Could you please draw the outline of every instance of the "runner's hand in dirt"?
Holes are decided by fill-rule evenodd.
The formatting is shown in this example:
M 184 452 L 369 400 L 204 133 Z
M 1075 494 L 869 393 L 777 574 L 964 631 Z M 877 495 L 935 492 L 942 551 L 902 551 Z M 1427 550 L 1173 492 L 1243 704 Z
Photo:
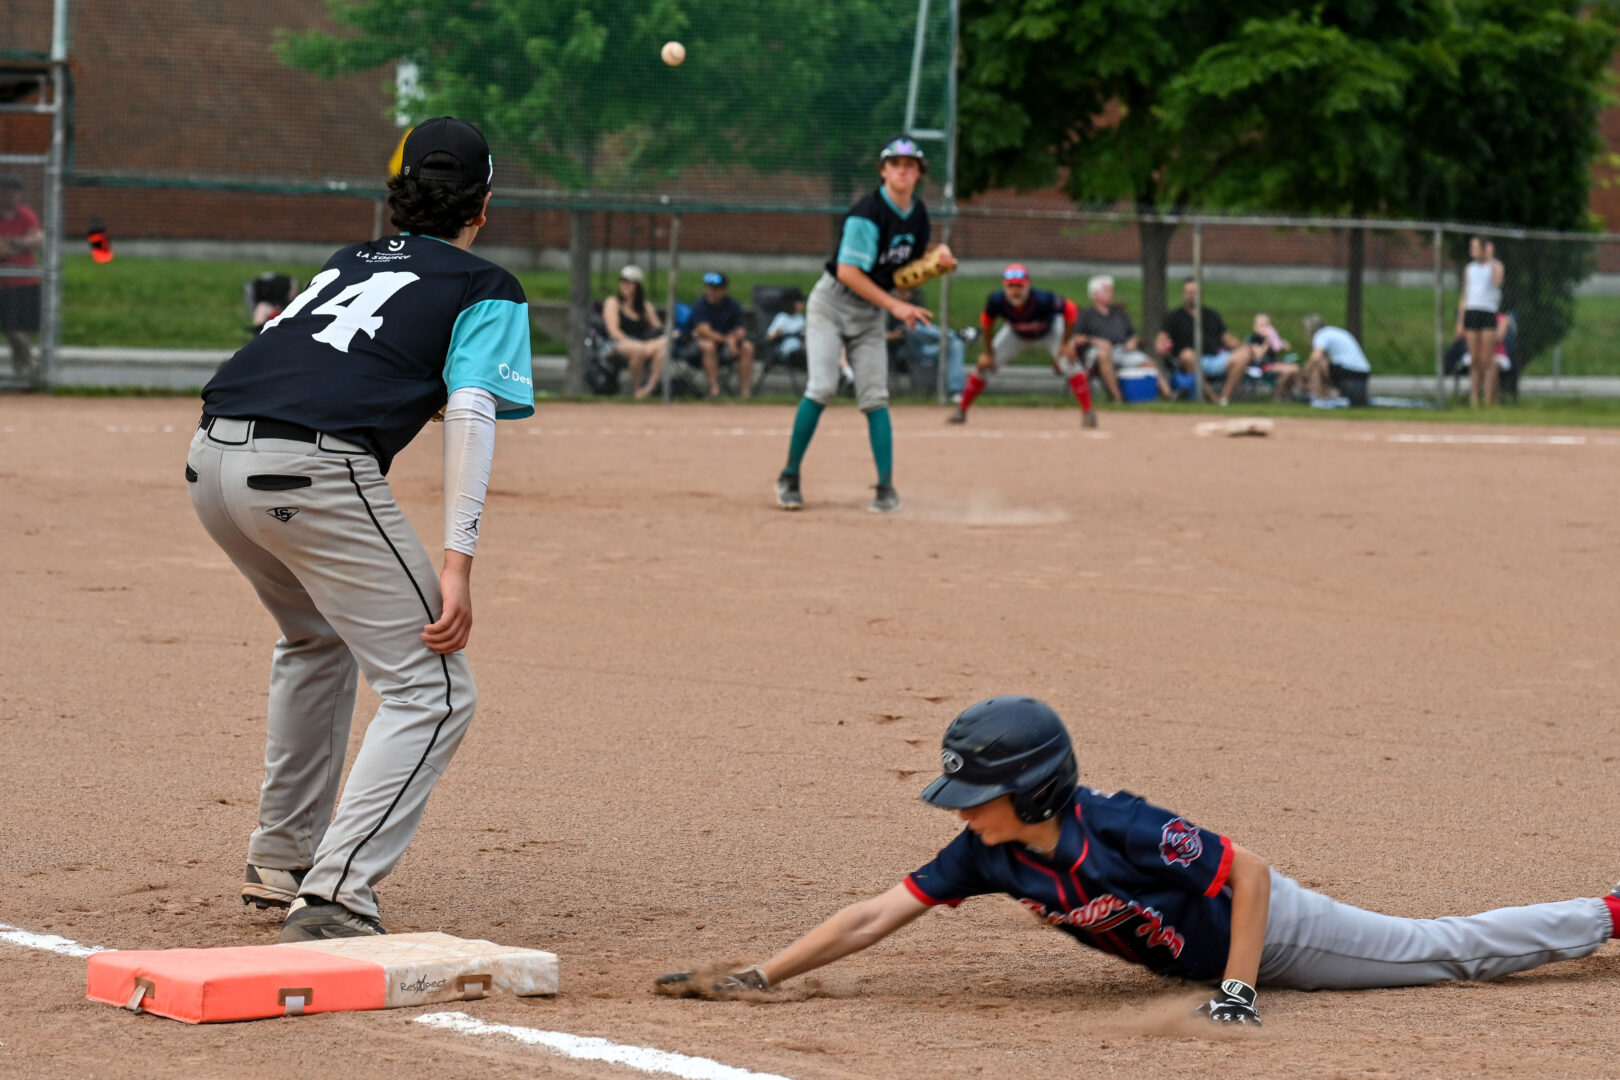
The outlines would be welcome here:
M 758 966 L 752 966 L 742 970 L 733 972 L 702 970 L 671 973 L 659 977 L 655 984 L 659 992 L 676 996 L 694 996 L 724 999 L 744 994 L 762 992 L 770 989 L 770 982 Z

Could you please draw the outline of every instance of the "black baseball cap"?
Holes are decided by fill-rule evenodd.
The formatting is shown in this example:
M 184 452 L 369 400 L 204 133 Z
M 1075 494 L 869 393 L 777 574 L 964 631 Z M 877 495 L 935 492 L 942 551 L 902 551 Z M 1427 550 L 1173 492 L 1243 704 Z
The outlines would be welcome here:
M 728 283 L 728 279 L 724 273 L 716 271 L 711 271 L 704 274 L 702 278 L 703 283 L 708 286 L 725 287 Z
M 401 177 L 444 182 L 490 184 L 493 173 L 493 162 L 487 141 L 474 125 L 445 115 L 427 120 L 414 127 L 405 139 L 402 155 Z M 454 157 L 460 165 L 456 168 L 442 167 L 423 168 L 422 160 L 433 153 L 443 153 Z

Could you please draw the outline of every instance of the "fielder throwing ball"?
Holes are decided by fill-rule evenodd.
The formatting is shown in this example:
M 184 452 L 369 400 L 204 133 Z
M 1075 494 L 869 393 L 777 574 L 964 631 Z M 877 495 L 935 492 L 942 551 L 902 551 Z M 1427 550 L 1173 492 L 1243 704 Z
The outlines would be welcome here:
M 1065 378 L 1080 407 L 1083 427 L 1095 428 L 1098 422 L 1092 406 L 1088 372 L 1079 360 L 1073 338 L 1078 311 L 1074 303 L 1050 291 L 1031 288 L 1029 272 L 1022 264 L 1011 264 L 1003 272 L 1003 288 L 989 295 L 980 319 L 985 343 L 975 371 L 969 376 L 959 405 L 946 420 L 954 424 L 966 423 L 968 409 L 987 385 L 987 379 L 1003 361 L 1011 361 L 1029 348 L 1041 348 L 1050 354 L 1054 370 Z M 999 319 L 1003 324 L 999 332 L 991 333 Z
M 1259 1023 L 1256 988 L 1351 989 L 1421 985 L 1453 979 L 1483 980 L 1593 953 L 1616 933 L 1620 895 L 1575 899 L 1430 920 L 1399 918 L 1361 910 L 1306 889 L 1230 839 L 1124 791 L 1107 794 L 1080 785 L 1070 737 L 1053 709 L 1029 697 L 1005 696 L 978 703 L 957 716 L 944 734 L 941 775 L 922 792 L 923 801 L 953 811 L 968 827 L 930 862 L 881 895 L 844 908 L 765 963 L 694 984 L 691 971 L 661 977 L 663 991 L 721 996 L 761 990 L 875 944 L 937 905 L 954 906 L 973 896 L 1005 892 L 1050 926 L 1088 945 L 1159 973 L 1219 986 L 1199 1012 L 1220 1023 Z
M 288 908 L 282 942 L 380 934 L 374 887 L 399 861 L 416 830 L 429 796 L 474 716 L 476 692 L 464 652 L 472 624 L 470 576 L 494 449 L 496 419 L 532 415 L 528 307 L 521 286 L 509 273 L 467 251 L 486 219 L 493 165 L 486 141 L 474 126 L 445 116 L 419 124 L 404 141 L 402 172 L 389 182 L 388 207 L 400 234 L 339 250 L 292 303 L 219 370 L 204 390 L 203 420 L 190 445 L 186 473 L 194 506 L 205 529 L 249 581 L 282 632 L 272 658 L 265 775 L 242 894 L 245 903 Z M 441 408 L 444 416 L 444 559 L 438 574 L 384 479 L 394 457 Z M 359 672 L 381 698 L 334 815 Z
M 945 244 L 929 249 L 931 234 L 927 209 L 914 190 L 927 168 L 923 152 L 911 138 L 897 137 L 883 147 L 878 165 L 883 185 L 855 202 L 845 217 L 839 247 L 809 296 L 806 328 L 807 387 L 794 421 L 787 462 L 776 483 L 777 502 L 786 511 L 803 508 L 799 469 L 823 411 L 838 389 L 840 353 L 846 351 L 852 368 L 859 407 L 865 413 L 877 474 L 876 496 L 868 509 L 883 514 L 897 510 L 901 500 L 893 484 L 893 436 L 888 407 L 888 363 L 883 312 L 887 311 L 910 328 L 932 321 L 930 311 L 890 295 L 897 283 L 908 288 L 954 268 L 955 261 Z

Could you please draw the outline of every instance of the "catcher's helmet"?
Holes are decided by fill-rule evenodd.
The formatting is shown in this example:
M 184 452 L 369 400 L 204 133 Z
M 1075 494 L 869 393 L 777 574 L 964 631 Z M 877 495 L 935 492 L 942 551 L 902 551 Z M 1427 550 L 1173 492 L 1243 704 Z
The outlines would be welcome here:
M 1026 696 L 1007 695 L 988 699 L 969 707 L 952 721 L 944 735 L 941 755 L 944 774 L 922 791 L 921 798 L 932 805 L 956 810 L 981 805 L 1003 795 L 1012 795 L 1013 807 L 1020 820 L 1031 824 L 1050 819 L 1068 802 L 1078 783 L 1078 769 L 1070 737 L 1057 713 L 1044 703 Z

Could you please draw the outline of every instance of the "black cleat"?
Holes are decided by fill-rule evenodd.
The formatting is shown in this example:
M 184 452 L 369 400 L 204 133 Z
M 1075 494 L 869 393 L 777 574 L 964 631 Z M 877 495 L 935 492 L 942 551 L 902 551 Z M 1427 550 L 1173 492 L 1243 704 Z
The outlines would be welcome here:
M 1096 429 L 1098 426 L 1098 420 L 1095 411 L 1087 411 L 1082 413 L 1081 422 L 1082 428 L 1089 429 Z
M 357 914 L 339 904 L 299 897 L 291 906 L 279 938 L 280 943 L 382 935 L 386 933 L 378 921 Z
M 785 510 L 795 511 L 803 508 L 804 502 L 800 487 L 799 474 L 783 472 L 776 481 L 776 500 L 779 506 Z
M 947 424 L 954 424 L 958 425 L 965 424 L 967 420 L 967 412 L 965 408 L 957 406 L 946 419 Z
M 876 493 L 873 501 L 868 508 L 869 512 L 886 514 L 897 511 L 901 505 L 901 501 L 896 489 L 891 485 L 879 483 L 876 487 Z

